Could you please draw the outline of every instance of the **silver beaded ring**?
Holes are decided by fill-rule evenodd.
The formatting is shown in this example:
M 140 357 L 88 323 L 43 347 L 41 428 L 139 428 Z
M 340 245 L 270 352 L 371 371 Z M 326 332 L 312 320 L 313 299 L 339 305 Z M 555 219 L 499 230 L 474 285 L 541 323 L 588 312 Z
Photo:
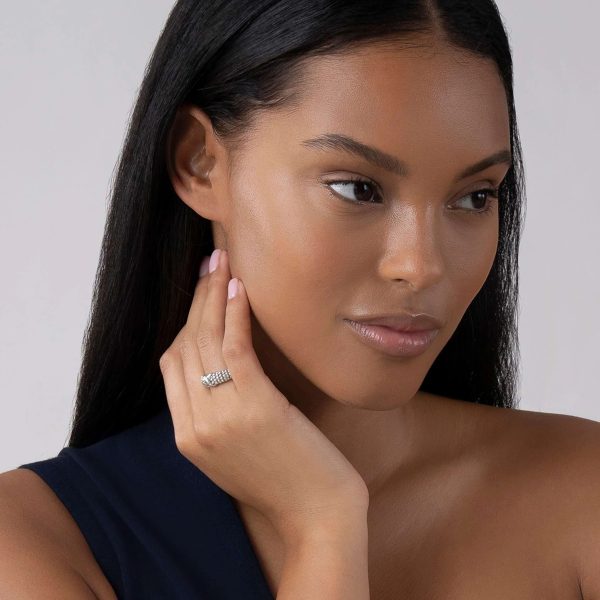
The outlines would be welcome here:
M 207 387 L 214 387 L 220 384 L 228 381 L 232 379 L 231 375 L 228 369 L 217 371 L 206 374 L 201 377 L 201 383 Z

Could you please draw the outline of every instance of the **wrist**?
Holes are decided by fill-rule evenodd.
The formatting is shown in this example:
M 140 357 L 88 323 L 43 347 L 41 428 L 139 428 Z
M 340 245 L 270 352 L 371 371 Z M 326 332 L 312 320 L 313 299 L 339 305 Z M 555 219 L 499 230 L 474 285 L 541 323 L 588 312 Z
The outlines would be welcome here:
M 338 547 L 348 544 L 355 544 L 368 541 L 367 509 L 361 509 L 354 507 L 349 510 L 340 510 L 330 515 L 321 515 L 315 516 L 303 525 L 288 525 L 279 532 L 286 548 L 293 548 L 320 545 Z
M 369 588 L 368 559 L 368 540 L 366 518 L 357 518 L 307 530 L 299 537 L 284 547 L 284 556 L 282 573 L 277 589 L 276 600 L 288 600 L 302 598 L 320 598 L 352 600 L 366 600 L 370 597 Z

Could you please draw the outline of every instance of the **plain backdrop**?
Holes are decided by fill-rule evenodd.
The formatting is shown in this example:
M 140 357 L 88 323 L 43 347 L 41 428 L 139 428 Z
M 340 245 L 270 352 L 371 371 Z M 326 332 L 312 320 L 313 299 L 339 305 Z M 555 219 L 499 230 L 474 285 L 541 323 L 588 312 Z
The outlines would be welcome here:
M 10 3 L 3 0 L 0 24 L 0 86 L 2 201 L 0 212 L 0 258 L 1 272 L 0 319 L 0 375 L 3 387 L 0 403 L 0 471 L 56 455 L 66 443 L 81 355 L 81 342 L 88 317 L 107 206 L 109 185 L 144 68 L 174 1 L 170 0 L 105 0 L 101 3 L 76 0 L 22 0 Z M 600 5 L 591 0 L 528 2 L 521 0 L 498 0 L 513 51 L 517 113 L 525 158 L 527 206 L 520 258 L 521 409 L 568 414 L 600 421 L 600 399 L 597 391 L 600 289 L 600 196 L 598 190 L 600 122 L 600 38 L 597 34 Z

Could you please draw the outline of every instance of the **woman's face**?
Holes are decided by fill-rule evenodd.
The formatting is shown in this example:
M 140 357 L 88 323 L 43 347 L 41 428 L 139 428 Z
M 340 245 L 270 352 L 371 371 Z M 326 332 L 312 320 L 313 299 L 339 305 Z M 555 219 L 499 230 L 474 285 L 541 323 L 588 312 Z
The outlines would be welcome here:
M 270 353 L 281 352 L 301 375 L 327 395 L 345 405 L 383 410 L 397 407 L 415 395 L 435 359 L 453 333 L 489 274 L 497 250 L 499 221 L 496 199 L 480 190 L 498 187 L 509 169 L 509 162 L 498 163 L 467 177 L 458 176 L 469 167 L 511 146 L 506 93 L 494 63 L 450 49 L 388 51 L 373 46 L 344 56 L 313 59 L 301 103 L 291 109 L 268 110 L 260 116 L 236 156 L 223 221 L 212 226 L 222 228 L 233 275 L 243 279 L 256 321 L 268 336 L 270 347 L 255 339 L 261 361 L 269 360 Z M 395 358 L 365 345 L 343 320 L 361 315 L 395 314 L 404 311 L 430 313 L 444 324 L 431 346 L 421 356 Z M 408 170 L 403 176 L 348 151 L 305 141 L 327 135 L 346 136 L 394 157 Z M 355 178 L 365 183 L 332 183 Z

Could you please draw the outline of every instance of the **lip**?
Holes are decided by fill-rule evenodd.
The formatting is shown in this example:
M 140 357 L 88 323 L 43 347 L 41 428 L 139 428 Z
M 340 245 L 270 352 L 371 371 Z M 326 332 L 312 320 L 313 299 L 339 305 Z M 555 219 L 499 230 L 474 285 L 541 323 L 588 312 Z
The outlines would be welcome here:
M 412 332 L 439 329 L 443 328 L 443 323 L 431 315 L 423 313 L 413 314 L 406 312 L 402 312 L 393 315 L 367 316 L 352 316 L 351 320 L 358 323 L 369 325 L 376 325 L 388 327 L 398 331 Z
M 384 352 L 392 356 L 401 357 L 411 357 L 419 355 L 427 350 L 439 332 L 439 328 L 423 330 L 398 330 L 382 325 L 376 325 L 345 319 L 343 320 L 359 337 L 364 342 L 371 347 Z

